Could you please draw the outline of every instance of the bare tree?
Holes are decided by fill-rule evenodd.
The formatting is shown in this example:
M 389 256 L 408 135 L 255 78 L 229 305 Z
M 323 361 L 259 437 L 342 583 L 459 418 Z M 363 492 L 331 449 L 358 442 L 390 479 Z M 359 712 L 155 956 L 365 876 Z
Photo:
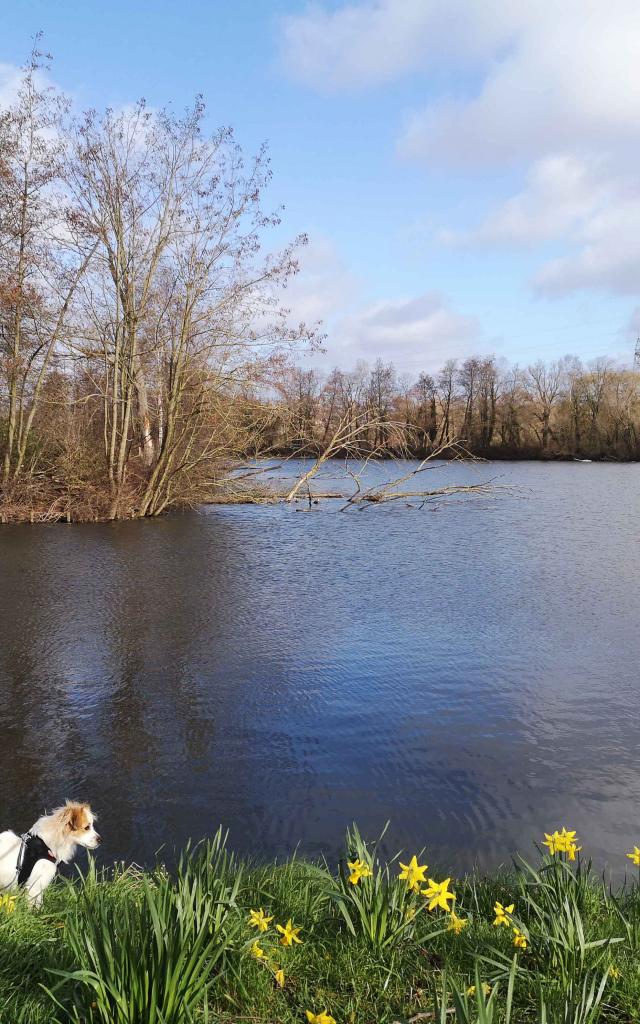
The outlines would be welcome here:
M 454 437 L 456 433 L 452 415 L 452 411 L 455 394 L 455 383 L 458 370 L 456 360 L 447 360 L 437 379 L 437 386 L 442 412 L 439 436 L 439 442 L 447 441 Z
M 417 404 L 415 419 L 416 427 L 425 440 L 425 450 L 435 444 L 438 430 L 437 413 L 437 386 L 433 377 L 429 374 L 421 373 L 414 388 L 414 393 Z
M 129 505 L 130 461 L 136 447 L 140 455 L 142 486 L 136 484 L 135 515 L 158 515 L 172 500 L 192 496 L 185 482 L 207 474 L 207 467 L 229 453 L 234 391 L 258 368 L 260 349 L 313 336 L 305 326 L 289 327 L 277 290 L 296 269 L 295 248 L 306 240 L 301 237 L 277 256 L 260 257 L 260 233 L 279 219 L 262 211 L 259 198 L 270 174 L 265 152 L 261 151 L 247 173 L 230 129 L 222 129 L 209 140 L 202 135 L 203 105 L 200 101 L 180 119 L 167 113 L 149 113 L 143 103 L 119 115 L 88 113 L 79 127 L 68 178 L 76 208 L 76 218 L 98 248 L 84 292 L 86 320 L 93 325 L 82 352 L 102 363 L 103 441 L 111 497 L 110 516 L 120 515 L 123 500 Z M 158 419 L 153 427 L 150 398 L 151 386 Z
M 480 361 L 480 368 L 478 386 L 479 423 L 479 439 L 480 447 L 485 451 L 491 447 L 496 427 L 497 409 L 497 403 L 499 395 L 500 383 L 499 375 L 494 357 L 489 357 Z
M 525 386 L 535 402 L 536 417 L 540 424 L 540 438 L 542 450 L 547 451 L 551 429 L 550 424 L 553 407 L 561 395 L 564 382 L 564 370 L 561 363 L 555 362 L 548 365 L 540 361 L 528 367 L 525 377 Z
M 511 367 L 503 374 L 502 385 L 502 400 L 500 430 L 501 445 L 516 451 L 521 445 L 523 430 L 522 413 L 525 406 L 522 375 L 518 366 Z
M 6 433 L 2 446 L 2 477 L 5 488 L 27 469 L 32 474 L 42 454 L 37 445 L 30 447 L 34 422 L 47 377 L 68 327 L 71 301 L 91 255 L 91 249 L 78 244 L 78 237 L 59 188 L 64 157 L 63 123 L 67 108 L 63 99 L 40 81 L 43 56 L 34 46 L 14 104 L 0 115 L 0 370 L 6 403 Z
M 395 397 L 396 383 L 394 368 L 392 364 L 386 364 L 379 358 L 374 365 L 370 373 L 368 388 L 368 401 L 370 412 L 371 427 L 373 432 L 373 446 L 377 448 L 389 437 L 384 425 L 390 422 L 392 405 Z

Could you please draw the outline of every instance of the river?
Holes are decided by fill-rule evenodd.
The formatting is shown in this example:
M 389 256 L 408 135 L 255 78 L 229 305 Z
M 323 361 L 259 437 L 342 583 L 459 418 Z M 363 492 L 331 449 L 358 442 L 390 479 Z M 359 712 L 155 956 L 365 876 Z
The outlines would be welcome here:
M 147 864 L 186 841 L 227 825 L 234 848 L 263 857 L 302 852 L 337 857 L 345 827 L 354 819 L 370 838 L 390 819 L 389 848 L 427 849 L 428 862 L 449 872 L 497 866 L 556 826 L 577 829 L 586 853 L 618 876 L 625 868 L 624 852 L 640 842 L 640 623 L 639 554 L 640 467 L 633 465 L 522 462 L 448 465 L 432 475 L 435 483 L 488 481 L 506 488 L 489 497 L 417 510 L 399 504 L 342 512 L 334 500 L 302 512 L 286 506 L 213 506 L 152 521 L 88 525 L 6 526 L 0 527 L 0 823 L 24 831 L 41 811 L 68 797 L 89 799 L 100 815 L 103 862 L 121 858 Z M 333 464 L 315 489 L 332 489 L 340 468 Z M 385 464 L 367 470 L 370 480 L 393 471 Z M 274 474 L 290 476 L 302 466 L 291 464 Z

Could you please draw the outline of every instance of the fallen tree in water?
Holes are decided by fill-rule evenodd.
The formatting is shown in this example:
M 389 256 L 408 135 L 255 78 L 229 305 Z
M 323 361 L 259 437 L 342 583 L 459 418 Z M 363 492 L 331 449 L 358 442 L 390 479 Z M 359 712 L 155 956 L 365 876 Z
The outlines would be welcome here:
M 443 470 L 442 460 L 446 457 L 446 467 L 456 461 L 469 460 L 476 462 L 461 443 L 455 440 L 444 443 L 409 469 L 383 483 L 365 484 L 366 472 L 377 463 L 376 453 L 370 453 L 363 459 L 358 457 L 360 440 L 366 430 L 371 429 L 371 423 L 355 423 L 345 420 L 328 443 L 326 450 L 317 455 L 310 467 L 303 472 L 287 490 L 277 480 L 256 485 L 253 481 L 266 473 L 275 474 L 285 463 L 252 468 L 231 474 L 221 482 L 219 489 L 208 499 L 207 504 L 255 504 L 304 503 L 310 509 L 327 500 L 340 501 L 338 508 L 341 512 L 402 501 L 409 508 L 420 508 L 463 496 L 489 496 L 497 490 L 491 479 L 469 485 L 461 483 L 421 489 L 407 486 L 428 471 Z M 341 464 L 338 453 L 342 456 L 344 488 L 311 490 L 312 481 L 332 459 L 334 467 Z M 396 460 L 384 459 L 384 466 L 407 464 Z
M 486 495 L 492 492 L 491 481 L 474 484 L 454 484 L 443 487 L 419 489 L 406 489 L 405 485 L 420 478 L 427 471 L 442 468 L 437 463 L 446 458 L 448 463 L 460 460 L 474 459 L 459 440 L 453 439 L 442 442 L 410 469 L 382 484 L 363 484 L 366 472 L 382 453 L 380 448 L 370 453 L 363 459 L 358 460 L 359 447 L 363 436 L 382 427 L 385 434 L 393 430 L 397 436 L 403 437 L 407 447 L 412 432 L 400 424 L 377 421 L 371 422 L 345 417 L 328 443 L 325 450 L 317 456 L 312 466 L 296 482 L 286 495 L 286 501 L 296 500 L 306 486 L 308 503 L 320 500 L 323 495 L 310 492 L 310 482 L 328 461 L 339 453 L 345 455 L 345 476 L 352 481 L 352 493 L 342 492 L 329 496 L 347 499 L 340 511 L 399 501 L 420 509 L 430 502 L 462 495 Z M 351 468 L 354 461 L 357 468 Z

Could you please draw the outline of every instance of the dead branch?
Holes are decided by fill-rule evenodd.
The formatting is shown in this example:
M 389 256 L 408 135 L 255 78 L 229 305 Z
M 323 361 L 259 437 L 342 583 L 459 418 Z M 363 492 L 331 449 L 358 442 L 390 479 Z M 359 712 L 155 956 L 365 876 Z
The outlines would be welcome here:
M 441 443 L 414 468 L 381 486 L 375 484 L 363 490 L 361 484 L 362 474 L 369 460 L 364 465 L 357 473 L 349 473 L 357 487 L 340 511 L 346 511 L 351 507 L 385 503 L 385 502 L 418 498 L 422 501 L 422 508 L 427 501 L 453 495 L 466 494 L 489 494 L 492 490 L 492 481 L 486 481 L 482 483 L 469 485 L 451 485 L 434 489 L 422 490 L 399 490 L 402 484 L 429 470 L 441 468 L 433 463 L 447 454 L 450 461 L 472 458 L 459 440 L 453 439 Z

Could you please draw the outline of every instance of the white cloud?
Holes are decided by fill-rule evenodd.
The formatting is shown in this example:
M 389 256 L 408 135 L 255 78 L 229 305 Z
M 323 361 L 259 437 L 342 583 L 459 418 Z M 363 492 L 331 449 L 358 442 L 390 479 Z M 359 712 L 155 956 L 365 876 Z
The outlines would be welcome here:
M 312 232 L 310 242 L 298 254 L 300 271 L 290 282 L 283 297 L 285 305 L 291 310 L 290 319 L 292 323 L 304 322 L 311 326 L 319 320 L 327 321 L 345 310 L 359 295 L 361 286 L 359 281 L 346 265 L 333 241 L 320 233 Z
M 640 306 L 636 306 L 632 311 L 626 324 L 621 329 L 620 334 L 624 337 L 627 342 L 630 339 L 640 339 Z
M 432 66 L 443 66 L 444 62 L 475 60 L 493 46 L 508 39 L 511 21 L 507 11 L 498 17 L 502 4 L 497 0 L 485 0 L 482 11 L 494 13 L 489 17 L 467 16 L 467 4 L 462 0 L 451 0 L 447 3 L 424 0 L 369 0 L 369 2 L 348 4 L 332 11 L 319 4 L 309 5 L 304 13 L 289 16 L 281 19 L 281 59 L 288 73 L 300 82 L 326 92 L 380 85 L 413 71 L 424 71 L 427 59 Z
M 25 75 L 24 69 L 12 64 L 0 61 L 0 110 L 6 109 L 12 105 L 17 97 Z M 41 68 L 34 73 L 35 83 L 38 89 L 56 88 L 46 68 Z
M 638 294 L 640 290 L 640 187 L 634 174 L 604 158 L 582 159 L 566 154 L 544 158 L 533 165 L 522 190 L 491 210 L 478 227 L 465 233 L 443 232 L 440 238 L 444 243 L 462 246 L 533 246 L 548 242 L 563 243 L 566 252 L 541 264 L 532 281 L 536 293 L 548 297 L 561 296 L 580 289 L 598 289 L 620 294 Z
M 293 324 L 303 320 L 310 325 L 322 319 L 327 336 L 324 355 L 314 357 L 314 362 L 326 369 L 337 365 L 351 370 L 359 360 L 374 361 L 379 357 L 394 361 L 399 372 L 415 372 L 437 368 L 448 358 L 465 355 L 481 344 L 481 330 L 477 318 L 457 313 L 439 292 L 427 291 L 418 296 L 372 302 L 365 296 L 363 283 L 344 261 L 333 241 L 326 237 L 312 235 L 311 243 L 300 254 L 300 272 L 287 289 L 285 301 L 291 312 L 290 319 Z
M 294 78 L 323 91 L 380 86 L 404 75 L 420 73 L 424 103 L 407 114 L 398 145 L 398 154 L 435 170 L 455 166 L 472 180 L 495 169 L 522 168 L 522 189 L 492 208 L 474 229 L 441 233 L 440 241 L 457 244 L 527 246 L 553 243 L 560 254 L 542 263 L 532 282 L 537 293 L 550 297 L 589 287 L 621 294 L 640 294 L 640 192 L 633 178 L 640 153 L 640 11 L 637 0 L 518 0 L 362 0 L 333 8 L 318 4 L 282 21 L 282 59 Z
M 428 78 L 443 67 L 474 71 L 479 83 L 471 96 L 436 95 L 410 118 L 400 146 L 403 154 L 429 162 L 481 163 L 540 156 L 549 152 L 619 140 L 621 133 L 637 134 L 640 96 L 640 21 L 637 0 L 530 0 L 366 0 L 332 9 L 314 3 L 304 13 L 281 20 L 281 57 L 289 73 L 302 82 L 325 91 L 378 85 L 418 71 Z
M 411 116 L 399 146 L 402 154 L 415 159 L 462 165 L 494 165 L 506 161 L 522 161 L 560 150 L 590 150 L 594 147 L 616 145 L 627 135 L 638 136 L 637 108 L 640 101 L 640 66 L 636 58 L 640 45 L 640 21 L 636 0 L 566 0 L 561 6 L 553 0 L 521 0 L 512 44 L 501 51 L 500 43 L 487 55 L 478 90 L 471 97 L 440 97 Z M 479 0 L 469 3 L 477 15 Z
M 480 326 L 476 318 L 456 313 L 440 293 L 433 291 L 411 298 L 380 301 L 364 305 L 352 314 L 341 319 L 335 325 L 334 332 L 336 361 L 342 366 L 353 366 L 360 358 L 371 362 L 379 357 L 393 361 L 400 372 L 415 372 L 438 369 L 446 359 L 469 354 L 470 349 L 479 346 L 481 335 Z
M 561 238 L 594 212 L 611 195 L 606 183 L 608 170 L 568 154 L 559 154 L 546 157 L 534 163 L 529 172 L 522 191 L 493 208 L 477 228 L 463 233 L 443 232 L 440 239 L 447 244 L 517 244 L 532 245 L 540 242 Z
M 573 236 L 577 243 L 577 250 L 548 262 L 541 267 L 533 282 L 537 293 L 550 297 L 564 295 L 579 289 L 601 289 L 624 295 L 638 295 L 640 291 L 640 189 L 636 195 L 616 195 L 610 205 L 599 208 L 581 222 Z
M 14 65 L 0 62 L 0 110 L 5 109 L 11 105 L 17 96 L 23 77 L 22 71 Z

